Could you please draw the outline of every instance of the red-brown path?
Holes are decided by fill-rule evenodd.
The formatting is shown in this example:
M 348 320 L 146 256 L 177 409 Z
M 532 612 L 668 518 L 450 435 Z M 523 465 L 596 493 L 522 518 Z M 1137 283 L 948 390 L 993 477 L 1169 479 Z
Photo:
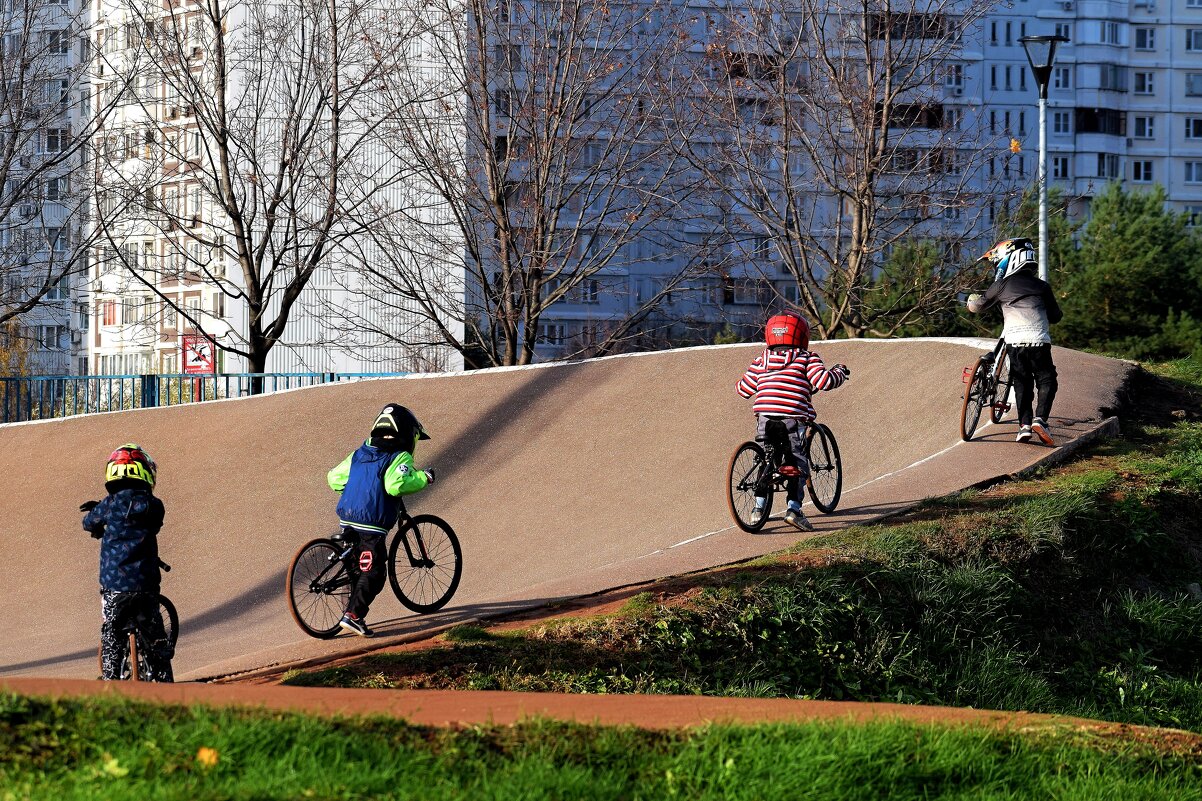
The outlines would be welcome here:
M 325 473 L 359 442 L 382 404 L 396 400 L 414 408 L 434 437 L 419 449 L 417 464 L 438 466 L 438 483 L 409 501 L 411 513 L 435 512 L 454 524 L 465 549 L 465 570 L 460 590 L 446 611 L 422 619 L 406 613 L 386 588 L 369 617 L 384 645 L 417 630 L 755 556 L 796 542 L 798 535 L 776 519 L 758 536 L 734 529 L 724 499 L 728 454 L 753 431 L 749 404 L 734 394 L 734 383 L 758 349 L 753 346 L 722 346 L 627 356 L 577 363 L 331 385 L 247 399 L 0 427 L 4 488 L 0 501 L 0 534 L 15 582 L 0 601 L 0 674 L 92 678 L 98 630 L 97 543 L 80 530 L 78 503 L 102 495 L 102 462 L 114 446 L 133 439 L 147 448 L 160 463 L 159 493 L 168 508 L 160 553 L 174 568 L 163 584 L 180 611 L 182 635 L 175 663 L 178 678 L 201 678 L 360 648 L 368 643 L 356 637 L 320 642 L 305 637 L 290 620 L 283 596 L 285 566 L 300 543 L 335 530 L 335 497 L 325 485 Z M 960 374 L 988 344 L 975 340 L 889 340 L 824 342 L 816 348 L 829 363 L 845 362 L 854 370 L 849 385 L 818 397 L 816 407 L 838 436 L 845 468 L 844 498 L 836 515 L 811 514 L 821 531 L 860 522 L 1030 465 L 1053 453 L 1047 448 L 1013 443 L 1014 423 L 985 427 L 971 443 L 959 443 Z M 1113 409 L 1130 364 L 1057 348 L 1062 390 L 1051 423 L 1061 444 L 1097 428 Z

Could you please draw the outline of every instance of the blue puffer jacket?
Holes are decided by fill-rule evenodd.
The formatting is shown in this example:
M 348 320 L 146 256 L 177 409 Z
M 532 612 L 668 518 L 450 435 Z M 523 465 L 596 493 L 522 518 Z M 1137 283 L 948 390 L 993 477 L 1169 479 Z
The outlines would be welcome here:
M 99 576 L 102 589 L 121 592 L 158 591 L 161 579 L 157 541 L 157 535 L 163 524 L 165 510 L 162 502 L 146 489 L 125 488 L 107 496 L 83 518 L 83 527 L 101 540 L 100 569 Z

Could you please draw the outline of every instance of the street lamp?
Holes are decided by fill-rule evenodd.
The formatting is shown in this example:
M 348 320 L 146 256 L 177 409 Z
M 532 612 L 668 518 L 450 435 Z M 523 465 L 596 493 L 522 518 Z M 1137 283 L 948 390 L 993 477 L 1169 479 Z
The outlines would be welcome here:
M 1039 150 L 1038 173 L 1039 211 L 1039 241 L 1038 264 L 1039 276 L 1043 281 L 1048 281 L 1047 252 L 1047 240 L 1048 236 L 1047 213 L 1046 141 L 1047 137 L 1046 111 L 1047 90 L 1058 44 L 1069 41 L 1068 37 L 1060 35 L 1048 36 L 1024 36 L 1019 40 L 1023 45 L 1039 89 Z

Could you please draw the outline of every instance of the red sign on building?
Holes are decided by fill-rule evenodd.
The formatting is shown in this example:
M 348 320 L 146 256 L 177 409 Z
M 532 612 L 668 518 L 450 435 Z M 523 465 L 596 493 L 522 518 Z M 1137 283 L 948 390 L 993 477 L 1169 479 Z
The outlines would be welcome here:
M 182 335 L 182 355 L 183 373 L 188 374 L 212 374 L 216 372 L 216 349 L 214 343 L 206 337 L 198 335 Z

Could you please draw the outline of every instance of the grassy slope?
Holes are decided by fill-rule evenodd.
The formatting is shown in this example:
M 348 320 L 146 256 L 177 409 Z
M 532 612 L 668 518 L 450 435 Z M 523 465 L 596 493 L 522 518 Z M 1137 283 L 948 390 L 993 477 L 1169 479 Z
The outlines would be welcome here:
M 894 724 L 721 727 L 673 733 L 534 722 L 513 727 L 479 727 L 461 731 L 423 729 L 392 720 L 326 720 L 287 714 L 146 706 L 109 700 L 58 704 L 0 694 L 0 798 L 67 799 L 391 798 L 554 799 L 591 798 L 856 799 L 1029 798 L 1202 800 L 1202 754 L 1166 754 L 1145 747 L 1061 731 L 1036 735 Z
M 1185 362 L 1164 367 L 1178 382 L 1171 385 L 1145 378 L 1136 406 L 1145 422 L 1068 466 L 1025 481 L 933 502 L 897 523 L 853 528 L 749 565 L 708 574 L 686 591 L 669 590 L 635 599 L 621 615 L 562 621 L 500 636 L 474 627 L 453 632 L 450 643 L 431 650 L 376 655 L 347 666 L 289 676 L 288 683 L 348 686 L 508 689 L 577 692 L 669 692 L 895 701 L 1052 712 L 1202 730 L 1202 608 L 1196 584 L 1202 580 L 1202 425 L 1184 418 L 1197 413 L 1202 364 Z

